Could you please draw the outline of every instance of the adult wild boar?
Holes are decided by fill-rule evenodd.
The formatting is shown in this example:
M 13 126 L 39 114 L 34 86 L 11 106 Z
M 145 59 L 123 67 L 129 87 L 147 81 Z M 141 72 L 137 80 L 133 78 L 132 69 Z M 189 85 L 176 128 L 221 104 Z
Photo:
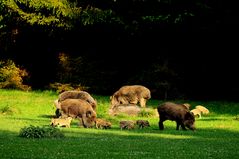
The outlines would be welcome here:
M 80 123 L 82 123 L 84 127 L 89 128 L 87 127 L 92 127 L 95 125 L 96 121 L 97 114 L 96 113 L 90 104 L 84 100 L 80 99 L 66 99 L 60 103 L 61 113 L 62 111 L 62 118 L 67 117 L 69 116 L 75 118 L 80 118 Z
M 151 93 L 149 89 L 144 86 L 140 85 L 127 85 L 122 87 L 117 91 L 110 97 L 111 104 L 111 108 L 112 108 L 118 105 L 125 105 L 132 104 L 136 105 L 139 103 L 140 106 L 142 107 L 146 107 L 146 104 L 147 100 L 151 98 Z
M 186 106 L 182 104 L 178 104 L 170 102 L 165 102 L 157 107 L 157 108 L 159 115 L 159 123 L 158 123 L 160 131 L 161 130 L 165 129 L 164 128 L 163 122 L 167 120 L 176 121 L 176 130 L 179 130 L 180 125 L 182 129 L 186 131 L 186 127 L 190 129 L 191 130 L 195 130 L 195 118 L 193 114 L 193 113 L 189 112 L 191 111 L 185 107 Z
M 57 100 L 54 101 L 54 104 L 56 108 L 55 115 L 56 113 L 56 117 L 57 117 L 61 116 L 60 107 L 60 103 L 65 100 L 68 99 L 82 99 L 88 102 L 96 112 L 97 102 L 88 92 L 84 91 L 70 90 L 71 91 L 66 91 L 60 94 Z
M 60 94 L 58 100 L 58 102 L 61 102 L 67 99 L 82 99 L 86 101 L 91 105 L 94 110 L 96 110 L 97 102 L 88 92 L 84 91 L 70 90 L 71 91 L 66 91 Z

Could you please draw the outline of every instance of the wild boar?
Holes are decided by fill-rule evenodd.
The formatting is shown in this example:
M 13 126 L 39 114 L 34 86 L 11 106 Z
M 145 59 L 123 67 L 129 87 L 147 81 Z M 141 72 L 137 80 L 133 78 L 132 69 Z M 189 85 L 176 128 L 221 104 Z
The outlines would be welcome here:
M 202 114 L 209 114 L 209 110 L 205 107 L 201 105 L 197 105 L 195 108 L 200 110 Z
M 197 109 L 193 109 L 189 111 L 193 113 L 195 117 L 201 118 L 201 110 Z
M 88 92 L 84 91 L 70 90 L 71 91 L 66 91 L 61 93 L 58 98 L 58 99 L 54 101 L 54 106 L 55 104 L 56 109 L 55 113 L 56 117 L 60 117 L 61 115 L 60 108 L 61 110 L 60 105 L 61 107 L 61 102 L 67 99 L 81 99 L 87 101 L 92 107 L 96 112 L 97 104 L 97 102 Z
M 79 118 L 81 119 L 80 122 L 84 125 L 82 126 L 89 128 L 87 127 L 92 127 L 95 125 L 96 121 L 97 114 L 96 113 L 90 104 L 84 100 L 80 99 L 66 99 L 60 103 L 61 106 L 62 118 L 70 116 L 71 117 L 75 118 Z
M 135 105 L 139 103 L 140 106 L 142 107 L 146 107 L 146 101 L 151 98 L 151 93 L 149 89 L 144 86 L 140 85 L 127 85 L 122 87 L 117 91 L 110 97 L 111 104 L 111 108 L 112 108 L 118 105 L 122 104 L 124 105 L 133 104 Z
M 191 105 L 188 103 L 184 103 L 181 105 L 183 105 L 188 109 L 190 109 Z
M 52 118 L 51 120 L 51 124 L 49 125 L 53 126 L 66 127 L 68 127 L 69 129 L 72 119 L 72 117 L 69 117 L 65 118 Z
M 70 90 L 72 91 L 66 91 L 60 94 L 58 98 L 58 102 L 61 102 L 67 99 L 82 99 L 86 101 L 91 105 L 94 110 L 96 110 L 97 104 L 97 102 L 88 92 L 84 91 Z
M 110 129 L 112 125 L 111 122 L 107 121 L 103 119 L 97 118 L 96 121 L 96 128 L 99 129 L 97 128 L 104 129 Z
M 190 129 L 191 130 L 195 130 L 195 118 L 193 114 L 182 104 L 178 104 L 171 102 L 165 102 L 157 107 L 158 112 L 159 116 L 159 123 L 158 123 L 160 131 L 161 130 L 165 129 L 164 128 L 163 122 L 167 120 L 176 121 L 176 130 L 179 130 L 180 125 L 182 129 L 186 131 L 186 127 Z
M 145 127 L 150 127 L 149 121 L 145 120 L 136 120 L 136 126 L 137 124 L 139 128 L 142 129 Z
M 135 127 L 135 122 L 134 121 L 126 120 L 122 120 L 124 121 L 120 121 L 119 125 L 121 130 L 124 129 L 128 129 L 128 130 L 136 128 Z

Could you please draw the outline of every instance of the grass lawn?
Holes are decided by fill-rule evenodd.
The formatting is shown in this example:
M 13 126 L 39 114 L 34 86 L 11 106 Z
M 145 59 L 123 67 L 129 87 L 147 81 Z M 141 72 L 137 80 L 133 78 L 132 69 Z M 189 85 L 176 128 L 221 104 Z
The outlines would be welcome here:
M 48 126 L 55 111 L 53 101 L 58 98 L 56 92 L 46 91 L 39 91 L 25 92 L 14 90 L 0 90 L 0 159 L 18 158 L 23 159 L 27 158 L 31 159 L 35 158 L 44 159 L 59 159 L 63 158 L 67 159 L 82 158 L 123 158 L 128 159 L 150 158 L 154 159 L 159 158 L 175 159 L 176 158 L 197 158 L 204 159 L 213 158 L 217 159 L 221 158 L 238 159 L 239 155 L 239 103 L 218 101 L 181 101 L 179 102 L 190 103 L 193 108 L 197 105 L 204 105 L 209 109 L 210 114 L 201 118 L 196 118 L 196 131 L 176 131 L 176 123 L 171 121 L 164 122 L 165 130 L 161 131 L 158 128 L 158 116 L 142 117 L 136 117 L 122 116 L 113 117 L 108 115 L 109 103 L 109 96 L 92 95 L 98 101 L 97 113 L 98 117 L 111 121 L 113 125 L 111 129 L 104 130 L 92 128 L 86 128 L 78 127 L 78 122 L 75 118 L 70 128 L 59 128 L 64 134 L 65 138 L 50 138 L 30 139 L 19 137 L 19 132 L 23 127 L 27 127 L 31 125 L 36 126 Z M 148 120 L 151 126 L 143 129 L 123 130 L 121 131 L 119 127 L 119 121 L 125 119 L 130 120 L 143 119 Z M 156 108 L 158 104 L 164 102 L 156 99 L 150 99 L 147 103 L 147 107 Z

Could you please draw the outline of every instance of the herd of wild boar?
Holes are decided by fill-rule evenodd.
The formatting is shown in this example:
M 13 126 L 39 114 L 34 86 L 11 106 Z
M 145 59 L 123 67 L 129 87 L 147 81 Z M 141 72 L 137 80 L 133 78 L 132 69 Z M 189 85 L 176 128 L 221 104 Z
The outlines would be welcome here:
M 102 129 L 108 129 L 112 126 L 111 122 L 97 117 L 97 102 L 87 91 L 81 91 L 74 90 L 70 91 L 66 91 L 62 93 L 57 97 L 59 98 L 53 102 L 56 108 L 55 115 L 56 117 L 51 119 L 51 125 L 54 126 L 70 127 L 72 119 L 79 119 L 79 126 L 84 126 L 82 127 L 89 128 L 94 127 Z M 138 115 L 141 110 L 143 109 L 147 111 L 146 102 L 151 98 L 151 94 L 149 89 L 144 86 L 140 85 L 128 85 L 122 87 L 113 94 L 110 98 L 109 116 L 110 115 L 114 116 L 118 114 L 123 113 L 130 115 Z M 164 121 L 169 120 L 176 122 L 176 130 L 182 129 L 183 130 L 187 130 L 186 128 L 191 130 L 195 130 L 195 117 L 201 118 L 201 114 L 208 114 L 209 110 L 203 106 L 199 105 L 195 107 L 195 109 L 190 110 L 190 105 L 186 103 L 182 104 L 175 103 L 171 102 L 165 102 L 162 104 L 158 105 L 157 110 L 156 109 L 159 120 L 158 125 L 160 130 L 164 130 Z M 121 120 L 119 124 L 120 129 L 134 129 L 136 125 L 140 129 L 151 126 L 148 120 L 138 120 L 134 121 L 128 120 Z

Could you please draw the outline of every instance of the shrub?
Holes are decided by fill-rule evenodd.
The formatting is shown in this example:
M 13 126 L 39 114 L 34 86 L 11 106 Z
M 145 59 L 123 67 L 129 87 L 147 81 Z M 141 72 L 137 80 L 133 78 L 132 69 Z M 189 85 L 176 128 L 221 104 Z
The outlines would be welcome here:
M 19 135 L 20 137 L 29 138 L 59 138 L 64 137 L 64 135 L 58 128 L 54 127 L 47 126 L 49 127 L 44 127 L 34 126 L 30 125 L 29 127 L 25 127 L 20 130 Z
M 52 89 L 56 91 L 57 93 L 61 93 L 65 91 L 74 90 L 83 90 L 81 91 L 86 90 L 88 89 L 88 87 L 80 85 L 79 83 L 78 85 L 66 84 L 59 83 L 55 82 L 57 83 L 52 83 L 49 85 L 50 89 Z
M 74 88 L 69 84 L 54 83 L 52 83 L 51 85 L 50 83 L 50 87 L 49 85 L 50 89 L 54 89 L 57 93 L 61 93 L 65 91 L 73 90 Z
M 155 115 L 155 111 L 153 110 L 145 109 L 141 109 L 141 110 L 138 114 L 138 116 L 143 117 L 147 117 L 154 116 Z
M 21 69 L 17 67 L 13 61 L 9 60 L 5 61 L 0 61 L 0 88 L 7 88 L 16 89 L 27 90 L 31 89 L 31 87 L 23 84 L 23 78 L 28 76 L 28 74 L 26 70 L 25 69 Z

